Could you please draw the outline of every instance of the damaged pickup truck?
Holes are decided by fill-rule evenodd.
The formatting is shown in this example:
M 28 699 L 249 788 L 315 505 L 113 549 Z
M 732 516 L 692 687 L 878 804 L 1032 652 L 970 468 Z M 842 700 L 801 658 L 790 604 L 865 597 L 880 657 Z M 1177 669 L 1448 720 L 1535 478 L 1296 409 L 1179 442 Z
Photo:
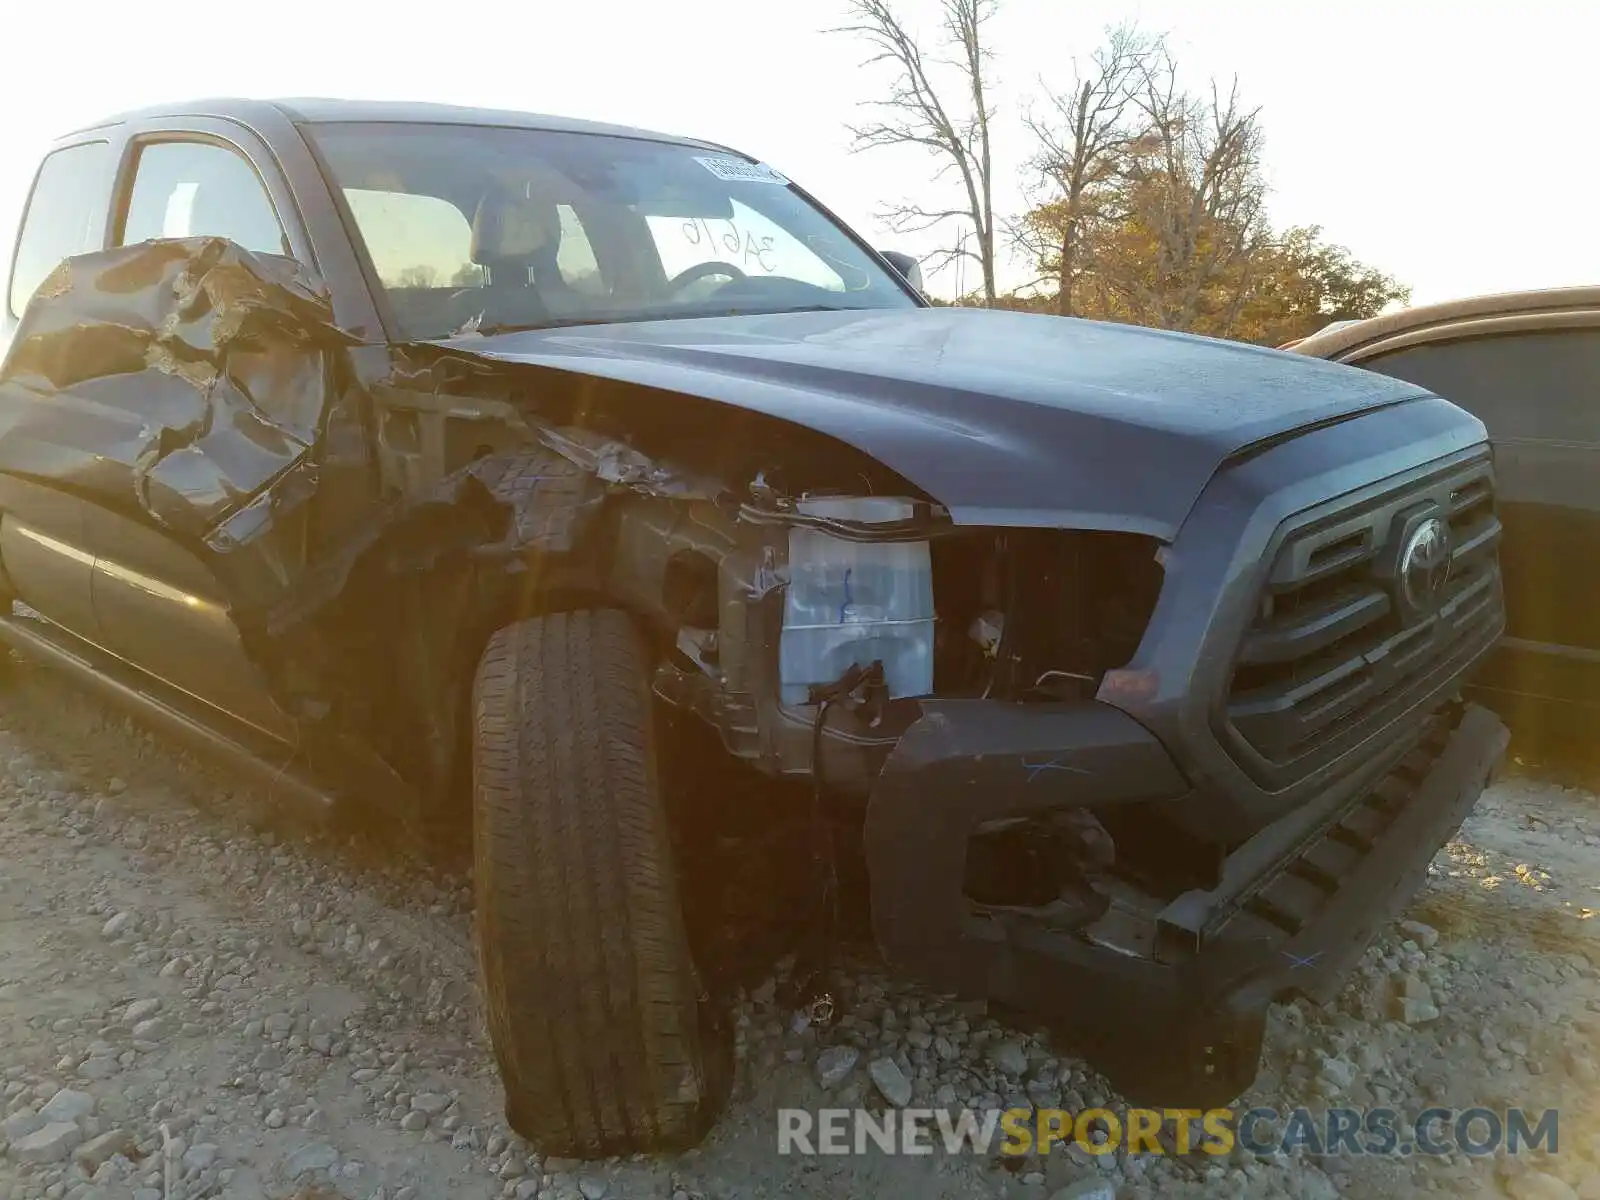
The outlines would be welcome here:
M 819 926 L 835 904 L 834 825 L 859 831 L 874 935 L 887 961 L 939 989 L 1052 1017 L 1130 1099 L 1195 1107 L 1229 1101 L 1255 1077 L 1268 1005 L 1295 992 L 1326 998 L 1473 804 L 1504 750 L 1504 728 L 1458 689 L 1503 630 L 1493 463 L 1480 422 L 1400 379 L 1262 349 L 1130 327 L 928 305 L 898 258 L 873 251 L 778 171 L 714 144 L 559 119 L 413 105 L 225 101 L 129 113 L 61 139 L 40 167 L 15 251 L 0 382 L 0 637 L 259 773 L 283 799 L 360 799 L 425 839 L 470 826 L 484 995 L 512 1124 L 551 1153 L 589 1155 L 692 1144 L 723 1102 L 731 1037 L 685 927 L 682 839 L 662 794 L 661 729 L 683 721 L 799 797 L 790 858 L 813 862 Z

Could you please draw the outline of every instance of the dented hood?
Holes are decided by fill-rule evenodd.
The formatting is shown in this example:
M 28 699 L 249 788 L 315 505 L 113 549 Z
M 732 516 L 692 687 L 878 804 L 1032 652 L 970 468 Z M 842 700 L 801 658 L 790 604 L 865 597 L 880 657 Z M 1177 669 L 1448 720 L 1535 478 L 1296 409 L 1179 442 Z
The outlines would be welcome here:
M 1228 457 L 1264 440 L 1426 394 L 1414 386 L 1368 372 L 1247 345 L 1130 326 L 989 310 L 931 308 L 813 312 L 588 326 L 455 339 L 448 346 L 496 360 L 532 364 L 669 390 L 768 414 L 821 432 L 867 453 L 949 508 L 958 524 L 1120 529 L 1170 539 L 1213 474 Z

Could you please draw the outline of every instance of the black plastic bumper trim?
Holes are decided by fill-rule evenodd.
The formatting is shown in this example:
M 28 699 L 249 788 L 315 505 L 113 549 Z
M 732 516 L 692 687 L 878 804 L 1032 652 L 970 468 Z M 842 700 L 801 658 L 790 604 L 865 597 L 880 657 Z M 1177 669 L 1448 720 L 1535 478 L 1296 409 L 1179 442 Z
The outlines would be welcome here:
M 876 938 L 888 961 L 942 990 L 1003 1003 L 1056 1022 L 1091 1062 L 1133 1102 L 1198 1108 L 1226 1104 L 1250 1085 L 1257 1071 L 1267 1008 L 1295 991 L 1323 999 L 1333 994 L 1376 931 L 1415 894 L 1436 851 L 1461 824 L 1505 751 L 1507 732 L 1496 716 L 1477 706 L 1451 707 L 1443 742 L 1418 783 L 1414 755 L 1394 767 L 1371 791 L 1408 796 L 1357 860 L 1349 864 L 1319 910 L 1294 933 L 1242 915 L 1213 928 L 1198 953 L 1176 964 L 1120 953 L 1022 916 L 975 920 L 961 895 L 967 841 L 973 828 L 987 818 L 1072 804 L 1096 806 L 1169 794 L 1183 782 L 1164 750 L 1143 728 L 1105 705 L 1065 706 L 1049 711 L 971 702 L 930 706 L 891 756 L 867 807 L 866 844 Z M 1262 867 L 1262 877 L 1283 875 L 1313 848 L 1298 843 L 1285 857 Z

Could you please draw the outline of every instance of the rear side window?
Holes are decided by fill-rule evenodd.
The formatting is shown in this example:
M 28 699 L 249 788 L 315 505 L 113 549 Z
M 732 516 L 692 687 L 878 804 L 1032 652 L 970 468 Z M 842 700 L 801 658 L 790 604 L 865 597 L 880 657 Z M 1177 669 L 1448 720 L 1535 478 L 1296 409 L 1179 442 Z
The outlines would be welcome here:
M 1360 362 L 1360 366 L 1417 384 L 1465 408 L 1483 421 L 1494 439 L 1600 443 L 1600 330 L 1585 329 L 1501 334 L 1410 347 Z
M 147 145 L 140 150 L 121 241 L 125 245 L 152 239 L 200 236 L 224 237 L 253 252 L 287 256 L 291 254 L 270 197 L 252 165 L 238 153 L 223 146 L 202 142 L 166 142 Z
M 110 190 L 110 146 L 104 142 L 92 142 L 56 150 L 44 159 L 35 183 L 17 245 L 9 293 L 9 304 L 12 315 L 20 315 L 44 279 L 66 258 L 100 248 Z

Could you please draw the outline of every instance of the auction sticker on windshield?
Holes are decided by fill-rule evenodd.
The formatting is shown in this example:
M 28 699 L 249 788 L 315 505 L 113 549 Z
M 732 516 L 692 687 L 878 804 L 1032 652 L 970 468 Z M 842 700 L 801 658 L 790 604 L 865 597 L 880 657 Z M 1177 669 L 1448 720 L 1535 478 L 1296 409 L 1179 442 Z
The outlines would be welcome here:
M 786 186 L 790 182 L 785 176 L 763 163 L 754 163 L 738 158 L 722 156 L 697 156 L 696 160 L 715 176 L 723 181 L 764 183 Z

